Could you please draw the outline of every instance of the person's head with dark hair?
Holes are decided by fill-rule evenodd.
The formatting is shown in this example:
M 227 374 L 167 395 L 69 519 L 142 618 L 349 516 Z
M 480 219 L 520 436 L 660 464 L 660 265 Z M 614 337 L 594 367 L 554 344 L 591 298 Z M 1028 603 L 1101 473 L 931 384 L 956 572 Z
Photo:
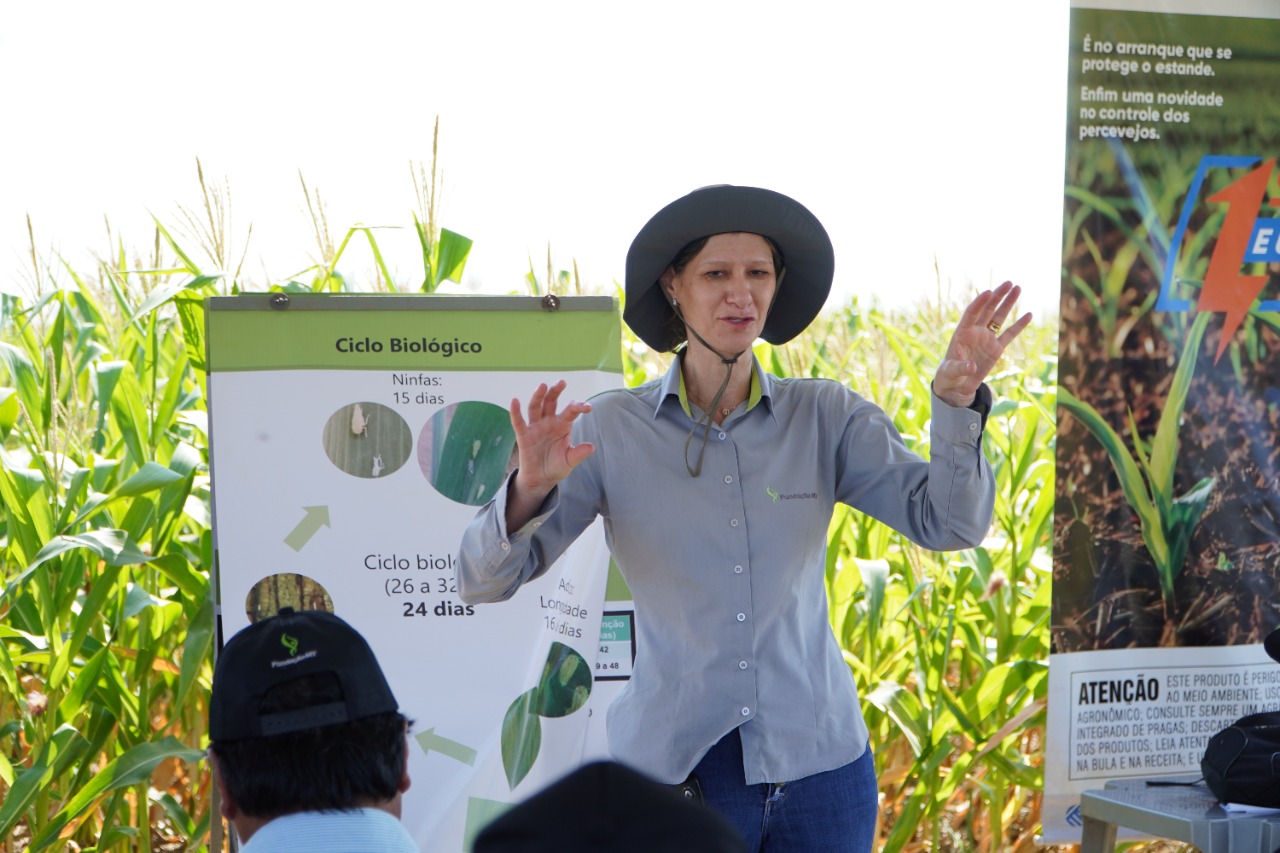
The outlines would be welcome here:
M 245 843 L 270 824 L 274 833 L 287 832 L 295 843 L 300 832 L 369 834 L 388 833 L 388 850 L 416 849 L 399 823 L 401 797 L 409 786 L 406 739 L 409 721 L 403 716 L 368 642 L 347 623 L 332 614 L 316 611 L 297 612 L 285 607 L 277 616 L 258 622 L 233 636 L 217 658 L 210 707 L 210 750 L 223 813 Z

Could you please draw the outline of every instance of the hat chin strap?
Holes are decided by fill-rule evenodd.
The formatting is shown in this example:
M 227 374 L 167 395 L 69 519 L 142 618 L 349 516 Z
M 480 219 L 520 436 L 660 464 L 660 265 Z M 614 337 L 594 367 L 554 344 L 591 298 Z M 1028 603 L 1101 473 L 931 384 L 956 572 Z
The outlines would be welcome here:
M 724 377 L 716 393 L 701 418 L 693 427 L 686 439 L 684 450 L 686 468 L 691 477 L 700 477 L 705 452 L 714 415 L 731 379 L 733 365 L 749 350 L 745 349 L 732 356 L 727 356 L 709 344 L 683 316 L 678 304 L 672 299 L 672 310 L 684 325 L 686 329 L 701 345 L 721 359 L 725 367 Z M 703 435 L 696 463 L 691 465 L 689 461 L 689 452 L 692 440 L 699 426 L 703 426 Z M 764 314 L 765 323 L 775 302 L 785 274 L 785 267 L 778 276 L 773 297 Z

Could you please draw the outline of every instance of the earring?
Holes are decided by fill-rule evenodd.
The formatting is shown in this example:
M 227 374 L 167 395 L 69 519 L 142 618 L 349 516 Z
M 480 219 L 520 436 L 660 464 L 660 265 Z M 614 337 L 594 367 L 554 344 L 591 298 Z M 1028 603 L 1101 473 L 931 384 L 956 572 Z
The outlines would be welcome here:
M 671 304 L 673 307 L 678 305 L 677 300 L 674 298 L 671 299 Z

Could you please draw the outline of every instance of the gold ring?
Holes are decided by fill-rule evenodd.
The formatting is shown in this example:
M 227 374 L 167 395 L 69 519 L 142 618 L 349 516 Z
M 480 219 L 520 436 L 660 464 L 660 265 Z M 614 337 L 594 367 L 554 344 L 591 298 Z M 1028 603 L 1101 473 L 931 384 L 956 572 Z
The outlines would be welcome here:
M 1001 326 L 993 320 L 987 324 L 987 328 L 992 332 L 996 334 L 999 334 Z

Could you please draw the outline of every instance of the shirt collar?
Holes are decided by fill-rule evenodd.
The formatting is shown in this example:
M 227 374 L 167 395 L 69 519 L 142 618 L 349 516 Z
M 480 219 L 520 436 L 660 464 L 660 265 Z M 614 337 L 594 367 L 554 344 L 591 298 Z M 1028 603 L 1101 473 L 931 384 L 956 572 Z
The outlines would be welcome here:
M 668 398 L 675 397 L 681 407 L 690 418 L 694 418 L 680 366 L 680 360 L 682 356 L 678 354 L 670 366 L 663 380 L 658 405 L 655 409 L 655 413 Z M 753 352 L 751 358 L 752 363 L 751 382 L 747 402 L 747 412 L 764 399 L 768 407 L 772 413 L 772 388 L 767 376 L 763 371 Z

